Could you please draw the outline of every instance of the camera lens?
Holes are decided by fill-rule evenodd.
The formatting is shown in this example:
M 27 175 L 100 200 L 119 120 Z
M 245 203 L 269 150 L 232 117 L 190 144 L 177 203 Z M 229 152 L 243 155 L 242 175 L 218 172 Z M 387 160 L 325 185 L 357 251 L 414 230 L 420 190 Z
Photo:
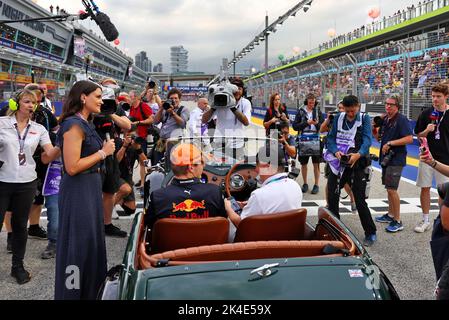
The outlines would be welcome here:
M 156 83 L 154 81 L 150 81 L 149 83 L 149 87 L 150 89 L 154 89 L 156 87 Z

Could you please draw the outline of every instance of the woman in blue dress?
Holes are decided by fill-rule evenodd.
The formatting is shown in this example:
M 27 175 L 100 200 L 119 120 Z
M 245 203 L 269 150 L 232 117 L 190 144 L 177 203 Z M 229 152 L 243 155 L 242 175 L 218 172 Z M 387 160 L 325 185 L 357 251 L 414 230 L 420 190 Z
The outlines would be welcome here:
M 80 81 L 75 84 L 71 90 L 63 108 L 60 129 L 58 133 L 64 168 L 64 172 L 60 186 L 59 203 L 59 210 L 60 214 L 57 244 L 55 290 L 55 300 L 89 300 L 96 299 L 98 291 L 106 277 L 107 267 L 101 187 L 100 165 L 103 160 L 114 153 L 115 146 L 113 141 L 103 142 L 89 121 L 92 113 L 99 113 L 102 105 L 102 90 L 100 86 L 90 81 Z

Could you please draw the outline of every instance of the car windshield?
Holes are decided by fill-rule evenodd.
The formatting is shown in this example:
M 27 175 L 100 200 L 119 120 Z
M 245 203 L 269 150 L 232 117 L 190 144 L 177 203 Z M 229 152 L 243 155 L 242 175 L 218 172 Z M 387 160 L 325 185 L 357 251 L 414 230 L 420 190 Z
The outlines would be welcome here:
M 203 153 L 206 164 L 210 166 L 230 166 L 243 161 L 250 163 L 255 163 L 257 152 L 268 142 L 273 143 L 277 143 L 277 141 L 273 139 L 269 139 L 265 137 L 247 137 L 243 138 L 239 137 L 214 137 L 212 142 L 210 137 L 181 137 L 168 140 L 168 146 L 169 150 L 179 143 L 192 143 L 198 147 Z

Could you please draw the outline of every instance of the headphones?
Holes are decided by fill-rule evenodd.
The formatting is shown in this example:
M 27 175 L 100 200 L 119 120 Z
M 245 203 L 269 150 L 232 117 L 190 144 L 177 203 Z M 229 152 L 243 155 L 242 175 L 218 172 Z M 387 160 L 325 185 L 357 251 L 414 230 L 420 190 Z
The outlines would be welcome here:
M 315 96 L 311 97 L 313 96 L 308 96 L 310 97 L 306 97 L 306 99 L 304 101 L 304 105 L 307 106 L 308 104 L 308 100 L 311 99 L 315 99 L 315 107 L 318 106 L 319 103 Z
M 21 95 L 26 91 L 22 90 L 19 90 L 13 97 L 9 99 L 8 104 L 10 110 L 13 111 L 17 111 L 19 108 L 19 101 L 21 97 Z M 38 104 L 37 103 L 34 107 L 33 112 L 35 112 L 38 106 Z
M 17 111 L 19 107 L 19 102 L 21 94 L 25 91 L 21 90 L 19 90 L 15 95 L 14 93 L 14 97 L 10 98 L 9 101 L 8 106 L 9 104 L 9 109 L 12 111 Z

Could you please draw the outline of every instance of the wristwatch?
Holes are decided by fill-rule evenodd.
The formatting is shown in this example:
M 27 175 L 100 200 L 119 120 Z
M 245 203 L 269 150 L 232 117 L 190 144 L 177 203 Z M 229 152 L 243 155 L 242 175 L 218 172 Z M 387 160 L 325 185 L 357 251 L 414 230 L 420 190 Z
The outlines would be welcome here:
M 392 146 L 391 142 L 388 142 L 387 145 L 388 146 L 391 148 Z

